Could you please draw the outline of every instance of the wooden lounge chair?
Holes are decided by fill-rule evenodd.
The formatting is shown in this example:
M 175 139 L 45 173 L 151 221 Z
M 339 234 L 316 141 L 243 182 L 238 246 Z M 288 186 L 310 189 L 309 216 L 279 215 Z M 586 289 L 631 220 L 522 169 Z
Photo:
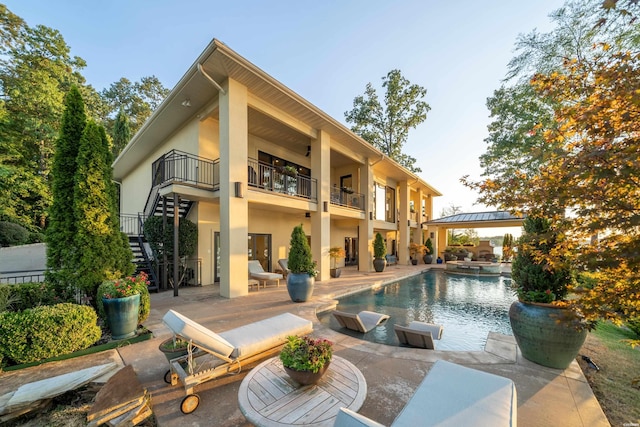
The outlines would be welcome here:
M 284 277 L 286 280 L 288 273 L 289 275 L 290 271 L 288 267 L 288 259 L 280 259 L 279 258 L 278 263 L 283 272 Z
M 357 314 L 334 310 L 333 315 L 341 326 L 358 332 L 365 333 L 384 323 L 389 317 L 388 315 L 369 311 L 362 311 Z
M 290 313 L 285 313 L 217 334 L 174 310 L 169 310 L 162 320 L 176 336 L 190 343 L 188 354 L 170 361 L 170 369 L 165 375 L 165 381 L 175 386 L 179 381 L 184 385 L 187 396 L 181 402 L 181 411 L 186 414 L 195 411 L 200 399 L 193 391 L 195 386 L 207 381 L 229 374 L 238 374 L 242 368 L 255 362 L 278 354 L 288 337 L 294 335 L 304 335 L 313 332 L 312 322 Z M 197 358 L 204 360 L 193 361 Z
M 266 272 L 258 260 L 250 260 L 248 263 L 249 277 L 260 281 L 265 288 L 266 282 L 271 281 L 275 281 L 279 288 L 279 281 L 284 278 L 282 274 Z
M 442 326 L 418 321 L 411 321 L 408 326 L 394 325 L 395 332 L 401 344 L 428 349 L 435 349 L 434 339 L 441 339 L 443 330 Z
M 435 426 L 443 427 L 471 425 L 493 427 L 507 426 L 512 427 L 517 425 L 517 393 L 513 380 L 438 359 L 411 398 L 391 425 L 393 427 Z M 334 423 L 334 427 L 377 427 L 382 425 L 364 416 L 342 407 Z

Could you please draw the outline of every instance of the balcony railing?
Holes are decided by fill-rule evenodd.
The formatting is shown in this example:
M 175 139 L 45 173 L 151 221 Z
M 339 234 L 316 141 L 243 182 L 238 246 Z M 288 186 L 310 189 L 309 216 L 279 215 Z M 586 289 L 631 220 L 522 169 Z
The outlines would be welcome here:
M 136 236 L 141 234 L 141 230 L 139 218 L 139 215 L 133 214 L 120 214 L 120 231 L 128 235 L 132 236 Z
M 172 150 L 155 161 L 152 165 L 152 179 L 153 187 L 171 182 L 192 185 L 196 187 L 217 190 L 219 189 L 220 177 L 219 160 L 211 160 L 176 150 Z
M 255 187 L 269 191 L 317 201 L 317 180 L 312 178 L 297 174 L 289 174 L 286 170 L 259 162 L 255 159 L 248 158 L 248 186 Z
M 365 196 L 362 194 L 351 191 L 353 190 L 342 188 L 334 187 L 331 188 L 330 199 L 332 204 L 355 209 L 363 211 L 365 210 Z

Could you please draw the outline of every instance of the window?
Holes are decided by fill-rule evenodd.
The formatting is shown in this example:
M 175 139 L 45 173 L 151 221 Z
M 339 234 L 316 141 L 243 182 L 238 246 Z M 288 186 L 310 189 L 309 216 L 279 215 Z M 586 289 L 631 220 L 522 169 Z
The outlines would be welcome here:
M 389 222 L 395 222 L 395 208 L 396 204 L 395 199 L 395 189 L 375 183 L 373 192 L 374 200 L 374 219 Z

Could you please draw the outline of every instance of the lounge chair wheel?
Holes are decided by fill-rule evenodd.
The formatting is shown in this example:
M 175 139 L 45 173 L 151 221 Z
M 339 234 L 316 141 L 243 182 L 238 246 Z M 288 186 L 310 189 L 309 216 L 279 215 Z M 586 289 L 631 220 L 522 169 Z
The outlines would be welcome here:
M 164 379 L 165 383 L 169 384 L 173 383 L 171 381 L 171 370 L 168 370 L 164 375 Z
M 195 394 L 191 394 L 193 395 L 188 395 L 182 400 L 180 408 L 183 414 L 189 414 L 195 411 L 198 407 L 200 398 Z

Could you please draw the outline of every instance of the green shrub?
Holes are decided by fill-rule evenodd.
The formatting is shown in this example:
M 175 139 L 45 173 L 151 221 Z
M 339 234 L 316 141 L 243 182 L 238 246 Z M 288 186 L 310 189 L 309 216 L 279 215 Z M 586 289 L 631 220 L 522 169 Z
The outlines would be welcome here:
M 636 318 L 630 319 L 626 322 L 626 326 L 632 331 L 639 337 L 640 337 L 640 317 Z
M 162 231 L 162 217 L 158 216 L 151 216 L 144 222 L 144 233 L 145 237 L 159 258 L 163 256 L 163 251 L 166 251 L 167 256 L 170 260 L 173 255 L 173 231 L 174 227 L 172 221 L 168 222 L 165 232 Z M 196 224 L 187 219 L 180 219 L 179 230 L 179 257 L 187 257 L 191 256 L 196 252 L 198 239 L 198 229 Z
M 63 302 L 71 302 L 62 300 L 56 296 L 56 293 L 52 286 L 44 282 L 40 283 L 28 282 L 27 283 L 6 285 L 9 291 L 9 298 L 11 302 L 9 309 L 12 311 L 20 311 L 45 305 L 52 305 Z
M 302 224 L 293 228 L 290 241 L 290 248 L 288 258 L 288 266 L 292 274 L 300 274 L 305 273 L 315 277 L 316 275 L 316 262 L 312 260 L 312 255 L 307 238 L 304 232 Z
M 101 330 L 97 325 L 97 315 L 93 307 L 66 303 L 49 306 L 44 306 L 17 312 L 6 312 L 0 313 L 0 356 L 9 361 L 19 364 L 32 362 L 74 352 L 89 347 L 101 338 Z
M 11 246 L 20 245 L 24 244 L 29 243 L 30 234 L 28 230 L 20 225 L 11 222 L 5 221 L 0 221 L 0 246 Z
M 379 259 L 381 259 L 385 257 L 386 253 L 386 245 L 380 232 L 376 233 L 375 239 L 373 244 L 374 254 L 374 258 Z
M 150 313 L 150 296 L 147 284 L 138 280 L 132 280 L 122 279 L 125 280 L 135 288 L 140 295 L 140 303 L 138 317 L 138 324 L 143 323 L 148 317 Z M 96 304 L 99 317 L 106 320 L 106 317 L 101 296 L 106 293 L 106 290 L 114 285 L 115 281 L 105 281 L 98 287 Z

